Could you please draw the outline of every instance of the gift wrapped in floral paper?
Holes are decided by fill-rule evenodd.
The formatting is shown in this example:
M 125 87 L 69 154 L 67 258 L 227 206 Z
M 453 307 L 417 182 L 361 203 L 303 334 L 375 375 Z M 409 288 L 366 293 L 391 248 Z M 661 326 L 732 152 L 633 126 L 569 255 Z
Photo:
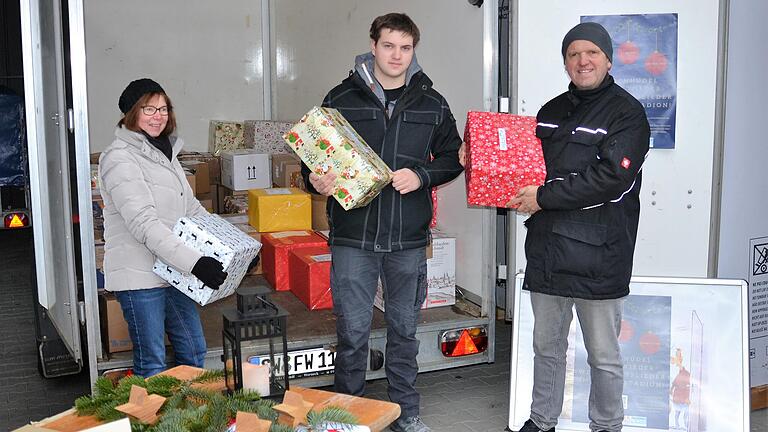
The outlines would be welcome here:
M 292 122 L 273 121 L 257 120 L 245 120 L 243 134 L 246 148 L 252 148 L 256 150 L 260 153 L 275 154 L 291 154 L 291 151 L 282 138 L 282 136 L 293 126 Z
M 211 120 L 209 126 L 209 151 L 218 156 L 224 151 L 240 149 L 245 148 L 243 122 L 233 121 Z
M 366 143 L 337 110 L 328 108 L 314 107 L 295 125 L 283 137 L 292 149 L 311 170 L 321 175 L 331 171 L 337 174 L 333 196 L 345 210 L 362 207 L 370 203 L 391 180 L 392 171 Z

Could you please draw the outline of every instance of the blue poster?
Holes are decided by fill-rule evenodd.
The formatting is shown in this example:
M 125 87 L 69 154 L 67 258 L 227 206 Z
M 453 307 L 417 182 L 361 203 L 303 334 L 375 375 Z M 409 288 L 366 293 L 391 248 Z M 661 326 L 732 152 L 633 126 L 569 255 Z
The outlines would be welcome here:
M 677 57 L 678 19 L 677 14 L 645 14 L 643 15 L 616 15 L 582 16 L 580 22 L 596 22 L 604 26 L 610 34 L 613 41 L 613 59 L 611 73 L 617 83 L 641 102 L 645 108 L 651 130 L 650 147 L 660 149 L 675 149 Z
M 622 324 L 619 339 L 624 367 L 624 389 L 623 393 L 624 415 L 624 425 L 634 427 L 667 430 L 669 426 L 670 410 L 670 358 L 672 302 L 670 296 L 641 296 L 629 295 L 624 302 Z M 588 412 L 588 403 L 591 383 L 590 370 L 580 328 L 577 325 L 577 331 L 574 366 L 572 419 L 576 422 L 589 423 Z

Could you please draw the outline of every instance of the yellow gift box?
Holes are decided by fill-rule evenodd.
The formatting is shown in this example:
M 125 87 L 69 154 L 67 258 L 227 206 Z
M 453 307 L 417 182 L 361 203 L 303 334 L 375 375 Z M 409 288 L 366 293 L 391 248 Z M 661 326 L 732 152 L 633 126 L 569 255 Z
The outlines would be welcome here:
M 270 188 L 268 189 L 254 189 L 248 191 L 248 214 L 249 224 L 259 232 L 270 232 L 300 230 L 312 230 L 312 200 L 309 194 L 296 188 Z
M 288 132 L 283 137 L 289 145 L 312 171 L 320 175 L 331 171 L 337 174 L 333 196 L 345 210 L 362 207 L 370 203 L 391 180 L 392 171 L 367 144 L 337 110 L 328 108 L 314 107 Z

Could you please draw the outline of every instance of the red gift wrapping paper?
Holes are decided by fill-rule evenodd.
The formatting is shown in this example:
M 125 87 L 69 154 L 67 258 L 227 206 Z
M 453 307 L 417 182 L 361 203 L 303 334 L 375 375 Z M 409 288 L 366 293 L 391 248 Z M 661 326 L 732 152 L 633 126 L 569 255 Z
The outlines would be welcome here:
M 261 236 L 262 247 L 261 252 L 261 259 L 264 276 L 276 291 L 288 291 L 290 287 L 290 282 L 289 259 L 290 251 L 303 248 L 327 245 L 327 240 L 319 235 L 311 231 L 292 231 L 288 232 L 264 233 Z
M 531 116 L 523 116 L 490 112 L 470 112 L 467 116 L 464 138 L 467 145 L 467 163 L 465 175 L 467 186 L 467 200 L 469 204 L 496 207 L 504 207 L 520 188 L 530 185 L 542 185 L 547 175 L 540 141 L 535 134 L 537 119 Z
M 311 310 L 329 309 L 333 308 L 333 303 L 330 285 L 330 274 L 331 266 L 329 246 L 309 247 L 290 251 L 289 266 L 291 274 L 290 279 L 291 292 Z
M 438 209 L 437 192 L 437 188 L 432 188 L 431 193 L 433 212 L 429 227 L 431 228 L 435 228 L 437 224 L 437 213 Z

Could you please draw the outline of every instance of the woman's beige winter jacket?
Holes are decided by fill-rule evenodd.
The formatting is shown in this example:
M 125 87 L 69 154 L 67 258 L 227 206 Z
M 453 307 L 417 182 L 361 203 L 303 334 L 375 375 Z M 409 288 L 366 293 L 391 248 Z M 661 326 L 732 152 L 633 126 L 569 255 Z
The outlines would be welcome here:
M 119 126 L 115 132 L 116 140 L 100 155 L 99 174 L 101 193 L 104 201 L 105 251 L 104 262 L 105 288 L 110 291 L 132 290 L 168 286 L 166 282 L 152 271 L 156 257 L 187 274 L 202 255 L 184 244 L 171 230 L 179 218 L 207 213 L 194 196 L 176 156 L 184 144 L 180 138 L 171 137 L 173 148 L 171 161 L 149 142 L 144 135 Z

